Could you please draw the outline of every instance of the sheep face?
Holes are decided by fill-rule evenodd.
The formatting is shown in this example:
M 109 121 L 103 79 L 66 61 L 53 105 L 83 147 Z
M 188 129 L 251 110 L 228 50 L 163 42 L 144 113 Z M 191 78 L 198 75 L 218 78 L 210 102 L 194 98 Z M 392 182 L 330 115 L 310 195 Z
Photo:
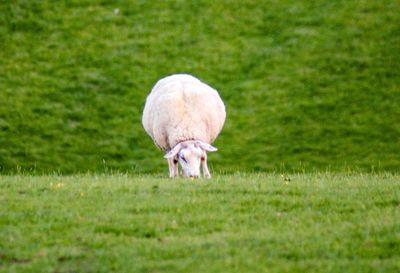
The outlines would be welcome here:
M 199 141 L 187 141 L 178 144 L 169 152 L 164 156 L 169 160 L 170 164 L 170 177 L 178 176 L 178 173 L 176 164 L 179 162 L 182 168 L 184 176 L 189 177 L 194 177 L 196 178 L 200 176 L 200 164 L 203 168 L 203 175 L 209 179 L 210 175 L 207 164 L 207 151 L 216 151 L 216 148 L 206 143 Z
M 200 175 L 200 164 L 203 159 L 204 161 L 205 155 L 205 151 L 204 151 L 199 147 L 193 144 L 189 144 L 187 147 L 183 147 L 179 152 L 177 156 L 178 156 L 178 160 L 182 168 L 183 172 L 184 175 L 188 177 L 199 177 Z

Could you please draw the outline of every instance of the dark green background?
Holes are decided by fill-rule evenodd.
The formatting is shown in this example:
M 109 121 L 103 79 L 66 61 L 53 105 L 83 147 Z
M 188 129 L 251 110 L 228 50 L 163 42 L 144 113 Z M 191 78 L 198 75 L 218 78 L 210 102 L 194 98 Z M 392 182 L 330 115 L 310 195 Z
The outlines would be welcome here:
M 166 163 L 141 126 L 141 115 L 146 95 L 158 79 L 172 73 L 183 72 L 195 75 L 218 90 L 225 101 L 228 111 L 226 126 L 215 144 L 220 150 L 210 156 L 211 166 L 216 171 L 267 171 L 358 170 L 397 171 L 400 163 L 400 0 L 252 1 L 80 1 L 0 1 L 0 172 L 7 173 L 19 170 L 62 173 L 117 170 L 135 172 L 167 171 Z

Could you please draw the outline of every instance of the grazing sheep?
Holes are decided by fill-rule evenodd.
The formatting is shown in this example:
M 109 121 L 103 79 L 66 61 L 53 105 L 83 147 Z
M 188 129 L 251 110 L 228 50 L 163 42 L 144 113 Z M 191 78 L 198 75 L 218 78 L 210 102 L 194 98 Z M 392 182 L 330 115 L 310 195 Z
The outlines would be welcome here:
M 164 158 L 168 159 L 169 171 L 169 176 L 174 177 L 179 175 L 178 170 L 178 161 L 183 169 L 184 175 L 190 177 L 200 177 L 200 164 L 202 167 L 204 176 L 208 178 L 211 177 L 207 164 L 207 152 L 217 151 L 217 149 L 210 144 L 215 140 L 223 127 L 226 115 L 224 104 L 217 91 L 212 88 L 191 75 L 183 74 L 176 74 L 164 78 L 158 81 L 151 91 L 146 100 L 142 118 L 142 123 L 146 131 L 150 136 L 159 148 L 167 152 Z

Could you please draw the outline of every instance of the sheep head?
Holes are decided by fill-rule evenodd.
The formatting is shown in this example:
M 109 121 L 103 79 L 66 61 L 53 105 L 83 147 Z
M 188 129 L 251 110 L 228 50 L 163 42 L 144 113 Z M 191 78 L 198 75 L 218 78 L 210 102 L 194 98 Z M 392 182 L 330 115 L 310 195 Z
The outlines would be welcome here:
M 179 162 L 183 170 L 183 174 L 187 177 L 196 177 L 196 178 L 200 176 L 200 164 L 203 168 L 203 175 L 209 179 L 210 175 L 207 164 L 207 152 L 213 152 L 218 150 L 211 145 L 201 141 L 185 141 L 180 143 L 179 143 L 164 156 L 164 158 L 168 159 L 170 167 L 170 178 L 178 175 L 177 163 Z

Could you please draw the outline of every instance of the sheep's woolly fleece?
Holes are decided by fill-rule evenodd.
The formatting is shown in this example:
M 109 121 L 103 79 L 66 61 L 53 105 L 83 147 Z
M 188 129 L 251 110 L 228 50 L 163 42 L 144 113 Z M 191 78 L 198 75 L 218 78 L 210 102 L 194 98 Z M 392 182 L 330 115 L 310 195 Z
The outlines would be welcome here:
M 182 141 L 193 140 L 199 140 L 211 144 L 216 138 L 222 129 L 226 115 L 224 104 L 217 91 L 212 88 L 191 75 L 183 74 L 178 74 L 166 77 L 158 81 L 147 98 L 143 113 L 142 122 L 145 129 L 159 148 L 163 150 L 169 150 Z

